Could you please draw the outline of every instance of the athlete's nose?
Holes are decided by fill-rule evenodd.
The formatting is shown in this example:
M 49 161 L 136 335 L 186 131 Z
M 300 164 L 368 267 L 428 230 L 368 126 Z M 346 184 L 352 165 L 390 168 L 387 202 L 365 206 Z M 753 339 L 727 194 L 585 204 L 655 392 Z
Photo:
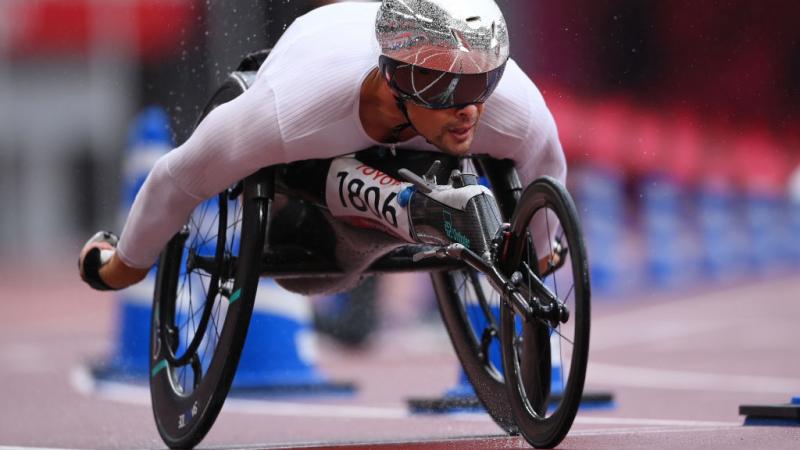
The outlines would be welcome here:
M 456 110 L 456 115 L 460 121 L 464 122 L 468 122 L 472 123 L 477 119 L 478 111 L 478 106 L 474 104 L 470 104 Z

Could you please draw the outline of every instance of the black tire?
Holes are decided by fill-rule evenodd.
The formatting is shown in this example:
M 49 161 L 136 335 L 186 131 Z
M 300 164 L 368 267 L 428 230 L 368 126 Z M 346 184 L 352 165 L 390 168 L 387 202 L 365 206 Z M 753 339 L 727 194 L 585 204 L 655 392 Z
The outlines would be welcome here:
M 577 214 L 573 201 L 562 185 L 553 178 L 539 178 L 525 190 L 518 204 L 511 222 L 511 243 L 507 258 L 501 264 L 507 276 L 516 271 L 522 275 L 522 281 L 519 285 L 520 292 L 527 297 L 531 292 L 533 272 L 569 310 L 569 317 L 565 322 L 554 325 L 549 321 L 535 319 L 525 323 L 506 302 L 501 309 L 501 339 L 503 346 L 503 363 L 511 409 L 519 430 L 529 443 L 538 448 L 552 448 L 561 442 L 572 425 L 582 397 L 589 347 L 590 321 L 590 285 L 588 264 Z M 537 255 L 543 259 L 555 252 L 562 256 L 557 268 L 538 265 Z M 546 229 L 548 234 L 531 237 L 529 229 L 538 230 Z M 557 251 L 556 243 L 561 245 L 562 251 Z M 551 341 L 559 344 L 551 348 Z M 556 392 L 551 392 L 551 386 L 556 387 Z M 557 376 L 551 380 L 552 372 Z
M 170 448 L 191 448 L 201 441 L 216 419 L 232 383 L 247 332 L 259 278 L 269 200 L 265 194 L 272 180 L 266 171 L 261 171 L 196 208 L 187 225 L 169 243 L 161 256 L 158 269 L 151 327 L 150 390 L 155 421 L 162 439 Z
M 433 284 L 442 318 L 462 367 L 479 400 L 496 423 L 508 434 L 518 434 L 517 428 L 508 402 L 504 378 L 502 372 L 499 318 L 501 295 L 491 286 L 483 275 L 470 270 L 431 273 Z M 479 174 L 488 179 L 505 219 L 509 219 L 520 194 L 519 183 L 512 162 L 507 160 L 494 160 L 486 158 L 478 161 Z

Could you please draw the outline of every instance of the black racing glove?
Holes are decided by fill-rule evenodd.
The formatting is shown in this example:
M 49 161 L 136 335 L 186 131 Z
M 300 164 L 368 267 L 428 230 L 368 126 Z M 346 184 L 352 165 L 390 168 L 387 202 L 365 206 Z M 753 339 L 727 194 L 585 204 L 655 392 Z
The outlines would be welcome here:
M 113 251 L 103 250 L 96 248 L 92 248 L 84 257 L 82 270 L 84 281 L 95 290 L 103 291 L 118 290 L 108 285 L 100 278 L 99 269 L 108 262 L 113 254 Z M 113 233 L 105 231 L 99 231 L 87 241 L 84 247 L 89 244 L 97 242 L 106 242 L 117 248 L 118 237 Z M 79 260 L 79 270 L 81 269 Z

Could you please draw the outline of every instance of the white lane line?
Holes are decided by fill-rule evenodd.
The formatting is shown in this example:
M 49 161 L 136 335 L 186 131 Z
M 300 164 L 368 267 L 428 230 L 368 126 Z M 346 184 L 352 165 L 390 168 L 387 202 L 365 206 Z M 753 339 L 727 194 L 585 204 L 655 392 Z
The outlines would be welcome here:
M 227 412 L 276 416 L 364 419 L 395 419 L 428 418 L 431 416 L 414 414 L 404 407 L 377 407 L 342 405 L 244 399 L 232 397 L 227 399 L 224 407 Z M 732 428 L 742 426 L 737 422 L 703 421 L 584 416 L 580 414 L 575 420 L 575 424 L 627 427 L 622 429 L 577 430 L 570 433 L 598 433 L 603 432 L 622 433 L 631 430 L 649 430 L 667 428 L 671 430 Z M 118 383 L 105 382 L 95 383 L 84 367 L 73 370 L 71 379 L 74 389 L 86 395 L 98 395 L 109 400 L 146 406 L 150 405 L 149 391 L 147 387 Z M 458 413 L 441 416 L 451 420 L 491 422 L 491 418 L 485 413 Z
M 741 422 L 702 421 L 686 420 L 660 419 L 644 419 L 632 418 L 610 417 L 605 417 L 583 416 L 579 414 L 575 419 L 575 423 L 591 425 L 627 425 L 673 427 L 727 427 L 740 426 Z
M 74 449 L 58 448 L 32 447 L 10 446 L 6 446 L 0 445 L 0 450 L 76 450 Z
M 317 417 L 360 418 L 375 419 L 393 419 L 414 417 L 407 408 L 373 407 L 342 405 L 283 402 L 278 401 L 251 399 L 244 399 L 230 396 L 225 400 L 224 409 L 229 412 L 278 416 Z M 98 395 L 107 399 L 124 403 L 150 406 L 151 403 L 149 389 L 146 385 L 135 385 L 105 381 L 96 383 L 84 366 L 73 369 L 70 377 L 73 388 L 85 395 Z M 482 420 L 490 420 L 488 416 L 476 415 Z
M 571 437 L 586 436 L 599 436 L 622 435 L 637 435 L 646 434 L 669 433 L 707 432 L 712 432 L 729 431 L 734 427 L 698 427 L 694 428 L 674 427 L 664 427 L 662 428 L 644 428 L 610 429 L 588 430 L 573 430 L 568 433 L 567 438 Z
M 239 399 L 235 398 L 229 398 L 224 405 L 224 409 L 233 412 L 283 416 L 306 417 L 364 418 L 369 419 L 399 419 L 415 417 L 406 408 L 367 407 L 339 405 L 313 404 Z
M 588 369 L 587 378 L 589 382 L 632 387 L 654 388 L 672 390 L 727 392 L 748 393 L 765 393 L 784 394 L 788 392 L 800 392 L 800 382 L 797 378 L 745 375 L 720 374 L 658 369 L 624 366 L 591 362 Z

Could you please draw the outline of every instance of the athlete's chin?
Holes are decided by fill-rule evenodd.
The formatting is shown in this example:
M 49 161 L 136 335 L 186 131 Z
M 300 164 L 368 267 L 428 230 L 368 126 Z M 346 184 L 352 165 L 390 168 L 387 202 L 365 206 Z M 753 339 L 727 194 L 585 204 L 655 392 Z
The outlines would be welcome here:
M 471 138 L 464 140 L 451 140 L 445 139 L 439 147 L 443 152 L 454 156 L 461 156 L 466 155 L 470 151 L 473 139 Z

